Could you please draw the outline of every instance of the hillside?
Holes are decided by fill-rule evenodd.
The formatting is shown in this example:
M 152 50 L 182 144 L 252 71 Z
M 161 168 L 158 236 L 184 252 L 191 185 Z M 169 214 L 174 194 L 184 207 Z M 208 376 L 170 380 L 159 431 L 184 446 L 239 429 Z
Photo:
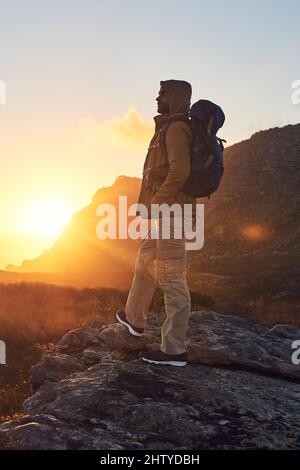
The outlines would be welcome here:
M 255 269 L 294 269 L 299 266 L 300 248 L 299 239 L 300 229 L 298 211 L 300 204 L 300 124 L 258 132 L 249 139 L 227 148 L 225 152 L 225 172 L 220 188 L 205 206 L 205 248 L 195 256 L 193 262 L 196 266 L 201 257 L 201 264 L 220 271 L 233 262 L 241 268 L 246 265 L 248 270 Z
M 205 204 L 205 246 L 200 252 L 192 254 L 191 265 L 212 272 L 228 272 L 236 267 L 243 270 L 246 261 L 248 269 L 266 267 L 278 269 L 287 268 L 296 268 L 300 255 L 299 234 L 300 229 L 297 209 L 300 204 L 300 194 L 298 189 L 300 181 L 300 124 L 258 132 L 249 139 L 229 147 L 225 151 L 225 173 L 220 188 L 211 198 L 199 201 Z M 96 208 L 100 203 L 110 203 L 117 206 L 118 195 L 128 195 L 128 205 L 137 201 L 140 185 L 140 178 L 120 176 L 111 187 L 99 189 L 93 198 L 91 204 L 76 213 L 52 248 L 33 260 L 25 260 L 21 267 L 8 266 L 7 270 L 16 272 L 33 272 L 60 273 L 66 276 L 86 275 L 87 279 L 104 270 L 117 273 L 131 271 L 139 241 L 123 240 L 98 240 L 95 232 L 97 223 Z
M 258 302 L 258 313 L 265 311 L 279 311 L 278 318 L 284 318 L 284 322 L 289 322 L 289 315 L 295 318 L 299 315 L 299 281 L 300 277 L 299 260 L 300 249 L 299 242 L 300 230 L 298 212 L 300 194 L 298 189 L 300 181 L 299 169 L 300 147 L 300 124 L 258 132 L 248 139 L 225 149 L 225 173 L 219 189 L 211 198 L 198 201 L 205 204 L 205 242 L 202 250 L 188 253 L 188 281 L 191 289 L 213 296 L 228 312 L 245 301 Z M 80 287 L 115 287 L 128 290 L 131 284 L 135 258 L 141 240 L 99 240 L 96 235 L 96 226 L 99 219 L 96 215 L 96 207 L 103 202 L 117 205 L 118 195 L 128 195 L 128 205 L 137 201 L 141 180 L 137 178 L 119 176 L 111 187 L 101 188 L 94 196 L 91 204 L 76 213 L 52 248 L 44 252 L 36 259 L 24 261 L 21 267 L 9 266 L 5 272 L 0 273 L 0 282 L 38 281 Z M 271 296 L 271 306 L 269 298 L 260 300 L 261 296 Z M 278 305 L 274 309 L 273 296 Z

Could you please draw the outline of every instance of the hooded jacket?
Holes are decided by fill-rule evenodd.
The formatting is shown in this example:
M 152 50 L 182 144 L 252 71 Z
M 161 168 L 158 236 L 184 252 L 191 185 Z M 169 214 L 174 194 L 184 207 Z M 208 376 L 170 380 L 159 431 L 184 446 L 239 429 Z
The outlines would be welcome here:
M 151 216 L 151 204 L 161 204 L 165 203 L 171 205 L 178 202 L 183 208 L 183 204 L 192 204 L 192 213 L 195 217 L 196 209 L 196 199 L 180 191 L 191 171 L 191 158 L 192 134 L 189 123 L 178 119 L 187 118 L 189 112 L 191 96 L 191 86 L 188 82 L 176 80 L 169 80 L 167 81 L 162 81 L 168 101 L 169 107 L 169 113 L 155 116 L 155 132 L 150 142 L 143 168 L 143 176 L 140 194 L 138 200 L 138 204 L 142 203 L 147 207 L 149 219 Z M 168 162 L 167 161 L 160 144 L 160 137 L 159 132 L 161 128 L 167 121 L 171 122 L 166 132 L 166 146 Z

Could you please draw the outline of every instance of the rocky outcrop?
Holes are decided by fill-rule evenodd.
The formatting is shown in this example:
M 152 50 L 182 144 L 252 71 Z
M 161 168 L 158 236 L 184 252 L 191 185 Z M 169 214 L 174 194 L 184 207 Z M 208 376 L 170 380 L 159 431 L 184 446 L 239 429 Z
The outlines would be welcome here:
M 33 367 L 31 379 L 33 394 L 24 404 L 24 417 L 0 425 L 0 440 L 13 442 L 16 447 L 27 449 L 202 449 L 210 448 L 233 449 L 259 448 L 278 449 L 300 449 L 299 431 L 300 405 L 300 367 L 291 363 L 292 342 L 300 337 L 300 330 L 292 326 L 279 325 L 270 330 L 231 316 L 220 315 L 211 311 L 198 311 L 191 314 L 188 337 L 189 364 L 182 368 L 147 364 L 136 358 L 142 348 L 159 348 L 162 314 L 151 314 L 144 339 L 132 337 L 121 324 L 106 325 L 96 321 L 92 325 L 71 331 L 55 346 L 44 355 L 40 363 Z

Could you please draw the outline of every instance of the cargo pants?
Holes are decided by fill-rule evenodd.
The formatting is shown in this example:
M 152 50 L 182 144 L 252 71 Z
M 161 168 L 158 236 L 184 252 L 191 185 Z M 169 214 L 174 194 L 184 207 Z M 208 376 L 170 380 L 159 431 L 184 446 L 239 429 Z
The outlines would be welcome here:
M 133 282 L 126 302 L 125 311 L 127 319 L 135 326 L 141 328 L 145 327 L 148 312 L 156 287 L 160 286 L 163 290 L 166 318 L 161 328 L 161 351 L 170 354 L 180 354 L 186 351 L 186 335 L 191 307 L 191 300 L 186 278 L 187 256 L 184 231 L 184 217 L 179 218 L 174 216 L 169 218 L 167 226 L 163 218 L 151 219 L 151 226 L 146 237 L 141 243 L 136 260 Z M 163 226 L 169 227 L 169 238 L 163 238 Z

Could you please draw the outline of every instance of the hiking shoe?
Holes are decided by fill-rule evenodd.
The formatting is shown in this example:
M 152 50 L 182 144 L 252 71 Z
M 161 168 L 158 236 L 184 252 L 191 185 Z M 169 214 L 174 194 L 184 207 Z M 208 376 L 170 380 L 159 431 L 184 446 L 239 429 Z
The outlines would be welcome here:
M 116 315 L 117 320 L 122 324 L 126 326 L 131 334 L 135 336 L 139 336 L 139 337 L 143 336 L 144 329 L 143 328 L 139 328 L 133 325 L 128 321 L 126 317 L 126 313 L 122 310 L 117 310 Z
M 139 358 L 147 362 L 157 364 L 164 365 L 183 366 L 187 365 L 187 354 L 186 352 L 179 354 L 167 354 L 161 351 L 143 351 L 139 354 Z

